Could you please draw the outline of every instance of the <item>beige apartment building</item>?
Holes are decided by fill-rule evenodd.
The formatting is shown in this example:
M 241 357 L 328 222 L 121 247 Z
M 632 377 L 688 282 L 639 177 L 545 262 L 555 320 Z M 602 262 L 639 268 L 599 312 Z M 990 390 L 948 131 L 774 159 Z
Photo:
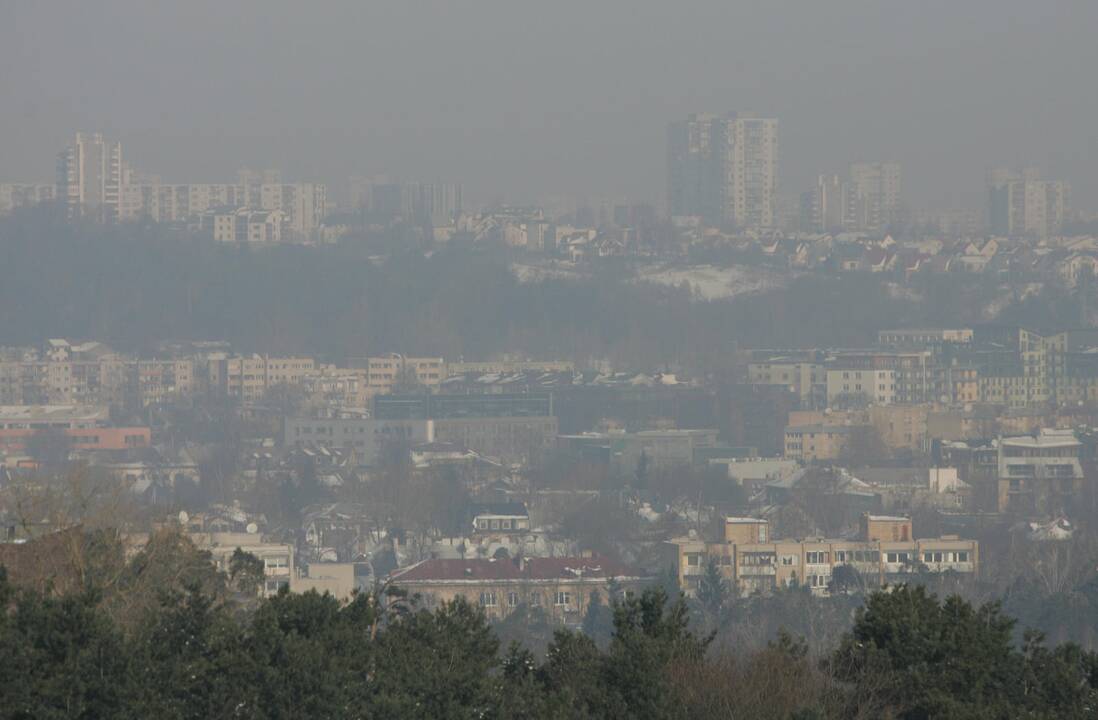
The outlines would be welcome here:
M 848 442 L 852 430 L 852 426 L 815 424 L 785 428 L 784 457 L 804 462 L 831 461 L 839 459 Z
M 253 532 L 185 532 L 187 537 L 197 549 L 210 553 L 211 560 L 220 572 L 229 573 L 232 555 L 239 549 L 258 558 L 264 564 L 264 582 L 257 590 L 260 597 L 272 597 L 284 586 L 289 586 L 294 572 L 294 547 L 289 544 L 265 542 L 260 534 Z M 149 533 L 129 533 L 122 538 L 127 558 L 132 557 L 143 549 L 149 541 Z
M 908 450 L 915 453 L 924 452 L 927 448 L 928 419 L 932 406 L 928 404 L 912 405 L 875 405 L 864 409 L 816 411 L 806 410 L 790 411 L 788 418 L 788 428 L 813 425 L 850 426 L 871 426 L 886 446 L 893 450 Z
M 525 372 L 534 372 L 553 373 L 572 372 L 576 369 L 574 363 L 570 361 L 542 361 L 520 360 L 500 360 L 494 361 L 459 362 L 449 363 L 447 368 L 449 375 L 482 374 L 494 373 L 499 374 L 509 374 Z
M 187 396 L 196 391 L 194 364 L 192 360 L 135 360 L 111 356 L 95 360 L 58 360 L 0 361 L 0 404 L 10 405 L 33 404 L 133 404 L 141 406 Z
M 288 544 L 264 542 L 259 534 L 250 533 L 214 532 L 212 533 L 189 533 L 188 536 L 198 549 L 210 552 L 213 560 L 219 570 L 226 573 L 230 571 L 231 556 L 239 549 L 256 557 L 263 562 L 265 581 L 258 594 L 266 598 L 277 594 L 281 587 L 289 586 L 294 572 L 294 547 Z
M 352 365 L 366 369 L 366 386 L 368 395 L 388 394 L 403 381 L 414 381 L 418 384 L 430 388 L 437 387 L 448 376 L 444 358 L 416 357 L 407 357 L 394 353 L 386 356 L 362 358 L 351 361 Z
M 934 573 L 950 571 L 966 575 L 975 575 L 978 569 L 978 542 L 948 535 L 936 538 L 915 539 L 909 517 L 865 515 L 862 520 L 859 537 L 854 540 L 811 538 L 778 540 L 770 537 L 768 521 L 754 518 L 726 518 L 723 539 L 718 542 L 707 542 L 697 537 L 676 538 L 664 543 L 664 560 L 674 573 L 683 592 L 689 597 L 694 596 L 710 562 L 714 563 L 736 592 L 744 596 L 799 584 L 809 587 L 814 595 L 828 595 L 835 568 L 845 565 L 854 568 L 869 588 L 901 581 L 912 572 L 925 571 Z
M 904 328 L 878 331 L 878 341 L 880 345 L 897 347 L 908 346 L 921 347 L 948 344 L 946 343 L 961 344 L 971 343 L 973 336 L 973 331 L 969 328 Z
M 316 368 L 315 360 L 307 357 L 277 357 L 252 355 L 248 356 L 216 356 L 208 359 L 207 374 L 210 391 L 230 397 L 239 398 L 245 402 L 255 402 L 261 400 L 268 390 L 279 385 L 300 385 Z

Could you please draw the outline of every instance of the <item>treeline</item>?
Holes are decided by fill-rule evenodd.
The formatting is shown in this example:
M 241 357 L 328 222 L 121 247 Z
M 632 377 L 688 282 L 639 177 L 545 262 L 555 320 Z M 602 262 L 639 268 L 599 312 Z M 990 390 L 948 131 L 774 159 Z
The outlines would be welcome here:
M 741 654 L 713 649 L 710 638 L 692 632 L 685 606 L 656 589 L 613 605 L 610 641 L 602 646 L 583 633 L 558 629 L 542 659 L 515 644 L 503 649 L 480 610 L 460 600 L 429 611 L 396 594 L 382 604 L 376 594 L 361 594 L 344 606 L 329 596 L 281 594 L 244 613 L 192 583 L 182 591 L 166 591 L 129 626 L 112 619 L 94 589 L 55 596 L 12 586 L 0 573 L 0 718 L 379 718 L 815 718 L 1087 718 L 1098 708 L 1098 657 L 1068 643 L 1051 649 L 1033 634 L 1019 647 L 1011 643 L 1013 624 L 994 603 L 976 608 L 955 596 L 941 602 L 923 589 L 904 586 L 871 595 L 856 614 L 852 630 L 821 660 L 810 657 L 803 642 L 784 633 L 764 650 Z
M 225 339 L 242 351 L 315 354 L 336 361 L 353 355 L 393 351 L 473 358 L 504 352 L 585 360 L 608 358 L 623 367 L 643 369 L 679 365 L 694 371 L 715 371 L 727 366 L 734 349 L 755 346 L 864 345 L 873 341 L 878 328 L 910 324 L 953 324 L 978 320 L 982 305 L 1001 291 L 984 281 L 959 283 L 948 278 L 925 278 L 903 293 L 876 278 L 806 275 L 791 279 L 787 287 L 754 296 L 707 302 L 697 301 L 688 289 L 631 283 L 631 273 L 612 266 L 587 279 L 552 279 L 520 284 L 509 268 L 506 248 L 441 247 L 427 254 L 412 246 L 379 262 L 360 241 L 316 248 L 289 246 L 260 249 L 216 243 L 156 225 L 72 225 L 33 209 L 0 220 L 0 336 L 5 344 L 34 343 L 51 336 L 101 339 L 127 351 L 148 351 L 164 339 Z M 1040 308 L 1027 308 L 1024 316 L 1038 316 Z

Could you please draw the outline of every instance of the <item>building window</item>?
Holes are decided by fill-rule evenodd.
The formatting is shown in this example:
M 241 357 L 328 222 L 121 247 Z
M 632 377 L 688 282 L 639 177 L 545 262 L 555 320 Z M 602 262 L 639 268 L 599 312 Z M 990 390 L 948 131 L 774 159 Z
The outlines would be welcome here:
M 509 607 L 513 608 L 517 606 L 519 602 L 518 597 L 518 593 L 513 592 L 509 592 L 507 596 L 507 603 Z
M 795 566 L 797 563 L 797 557 L 794 555 L 782 555 L 781 558 L 781 564 L 784 566 Z
M 818 551 L 811 551 L 806 553 L 806 564 L 827 564 L 828 560 L 827 556 L 828 552 Z
M 540 606 L 541 602 L 541 598 L 540 594 L 535 592 L 530 594 L 530 598 L 529 599 L 531 607 L 536 607 Z
M 687 562 L 688 566 L 695 567 L 700 564 L 700 554 L 693 553 L 687 555 Z
M 570 593 L 563 591 L 557 591 L 554 596 L 554 604 L 557 606 L 566 606 L 570 605 Z
M 479 602 L 482 607 L 495 607 L 497 604 L 496 593 L 492 592 L 481 592 L 479 598 Z
M 956 562 L 969 562 L 969 553 L 966 551 L 958 551 L 956 554 Z

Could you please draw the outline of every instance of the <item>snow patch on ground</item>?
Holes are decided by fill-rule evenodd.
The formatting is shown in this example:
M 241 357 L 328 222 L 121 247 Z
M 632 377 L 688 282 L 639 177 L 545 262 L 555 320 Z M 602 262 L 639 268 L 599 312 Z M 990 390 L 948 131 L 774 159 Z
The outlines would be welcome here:
M 672 287 L 681 287 L 684 283 L 688 284 L 695 298 L 702 300 L 716 300 L 757 293 L 785 285 L 789 277 L 768 269 L 739 265 L 732 266 L 653 264 L 639 266 L 632 281 L 650 283 Z M 585 266 L 566 261 L 539 262 L 528 261 L 510 263 L 510 270 L 521 283 L 536 283 L 548 280 L 576 280 L 592 276 Z
M 1020 302 L 1032 296 L 1037 295 L 1043 290 L 1043 283 L 1027 283 L 1019 290 L 1007 290 L 1003 292 L 983 308 L 982 313 L 985 318 L 991 320 L 996 319 L 1002 312 L 1005 309 L 1016 301 Z
M 574 280 L 582 277 L 586 274 L 581 272 L 573 262 L 561 261 L 548 264 L 511 263 L 510 270 L 521 283 L 536 283 L 551 279 L 563 279 Z
M 687 283 L 696 297 L 702 300 L 716 300 L 734 297 L 739 295 L 759 293 L 785 284 L 786 278 L 764 269 L 744 266 L 719 267 L 710 265 L 696 266 L 650 266 L 639 269 L 636 281 L 678 287 Z
M 890 282 L 885 285 L 891 298 L 914 302 L 923 302 L 923 295 L 912 288 L 894 282 Z

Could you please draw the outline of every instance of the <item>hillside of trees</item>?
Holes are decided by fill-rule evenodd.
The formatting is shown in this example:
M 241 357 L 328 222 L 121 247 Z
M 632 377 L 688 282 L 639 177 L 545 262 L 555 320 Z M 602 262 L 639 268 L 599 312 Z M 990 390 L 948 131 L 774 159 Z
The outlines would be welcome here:
M 376 259 L 369 244 L 352 241 L 325 247 L 280 246 L 260 249 L 216 243 L 161 226 L 126 225 L 111 227 L 68 225 L 41 211 L 24 211 L 0 220 L 0 336 L 7 345 L 38 343 L 46 336 L 99 339 L 125 351 L 150 351 L 160 340 L 227 339 L 241 352 L 312 353 L 336 361 L 359 354 L 393 351 L 475 359 L 505 352 L 582 360 L 608 358 L 620 367 L 644 369 L 670 365 L 703 372 L 723 368 L 737 348 L 788 346 L 857 346 L 872 343 L 879 328 L 912 324 L 949 325 L 980 320 L 980 309 L 1004 289 L 983 279 L 959 284 L 931 276 L 917 279 L 901 293 L 874 276 L 793 276 L 786 287 L 725 300 L 699 301 L 687 288 L 635 283 L 622 267 L 596 268 L 592 277 L 520 283 L 510 269 L 506 247 L 440 247 L 426 254 L 417 246 Z M 1079 304 L 1051 294 L 1008 306 L 1004 319 L 1073 321 L 1064 313 Z
M 102 590 L 89 589 L 59 594 L 14 587 L 0 572 L 0 718 L 431 718 L 773 718 L 805 720 L 831 718 L 1093 718 L 1098 701 L 1098 656 L 1069 643 L 1049 648 L 1038 634 L 1026 634 L 1020 646 L 1012 642 L 1014 623 L 993 603 L 976 607 L 955 596 L 942 601 L 922 588 L 903 586 L 871 595 L 855 615 L 853 625 L 829 651 L 814 657 L 800 639 L 783 632 L 765 648 L 753 651 L 718 648 L 691 627 L 687 607 L 658 588 L 603 608 L 609 619 L 609 636 L 604 643 L 582 632 L 557 629 L 542 657 L 513 642 L 505 648 L 478 609 L 459 600 L 430 611 L 392 590 L 384 604 L 376 593 L 361 594 L 345 606 L 328 596 L 282 594 L 243 610 L 197 576 L 161 584 L 154 603 L 130 607 L 121 615 L 105 603 Z

